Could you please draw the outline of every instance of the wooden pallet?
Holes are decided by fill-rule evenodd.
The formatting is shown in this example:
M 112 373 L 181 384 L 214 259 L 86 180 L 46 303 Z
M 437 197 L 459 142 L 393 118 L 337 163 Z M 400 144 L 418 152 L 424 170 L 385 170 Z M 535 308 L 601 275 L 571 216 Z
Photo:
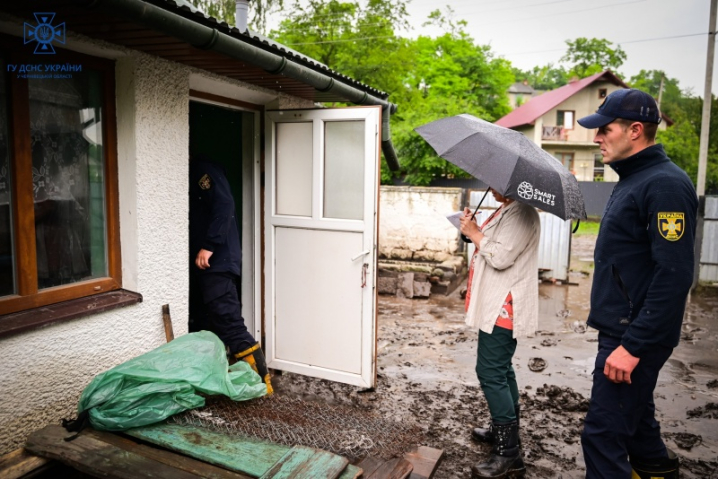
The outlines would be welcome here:
M 401 457 L 386 461 L 368 457 L 358 464 L 349 464 L 346 458 L 317 449 L 301 446 L 291 447 L 249 439 L 242 439 L 199 428 L 166 424 L 159 424 L 127 431 L 133 437 L 87 429 L 72 441 L 64 441 L 68 434 L 61 426 L 48 426 L 35 432 L 27 439 L 26 450 L 40 457 L 57 460 L 92 476 L 116 479 L 152 478 L 165 479 L 205 478 L 212 479 L 313 479 L 317 478 L 336 479 L 428 479 L 432 477 L 443 455 L 443 451 L 421 446 Z M 0 478 L 3 471 L 0 467 Z

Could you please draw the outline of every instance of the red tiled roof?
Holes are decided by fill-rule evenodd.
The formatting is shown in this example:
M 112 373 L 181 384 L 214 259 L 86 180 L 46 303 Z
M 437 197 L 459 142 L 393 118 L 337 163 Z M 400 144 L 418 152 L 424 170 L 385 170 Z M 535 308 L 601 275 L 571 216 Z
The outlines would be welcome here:
M 607 81 L 625 88 L 630 88 L 622 80 L 609 70 L 607 70 L 583 79 L 573 82 L 554 90 L 549 91 L 533 98 L 497 121 L 496 124 L 507 128 L 514 128 L 534 123 L 540 117 L 586 87 L 599 80 Z

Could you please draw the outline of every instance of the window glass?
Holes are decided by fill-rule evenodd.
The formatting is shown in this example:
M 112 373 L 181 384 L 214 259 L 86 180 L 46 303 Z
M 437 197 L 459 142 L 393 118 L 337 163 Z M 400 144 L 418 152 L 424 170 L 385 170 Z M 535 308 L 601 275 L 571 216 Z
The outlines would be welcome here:
M 313 151 L 313 126 L 311 122 L 299 122 L 297 123 L 277 123 L 276 128 L 276 213 L 280 215 L 312 216 L 312 173 Z
M 10 165 L 9 161 L 10 151 L 8 132 L 8 119 L 6 78 L 5 74 L 0 74 L 0 296 L 15 294 L 15 270 L 13 248 L 13 239 L 11 209 L 11 186 Z M 0 72 L 5 72 L 5 63 L 0 59 Z
M 573 129 L 574 125 L 574 112 L 572 111 L 565 111 L 564 114 L 564 119 L 563 124 L 562 126 L 567 129 Z
M 38 285 L 40 289 L 107 276 L 104 169 L 102 126 L 102 88 L 100 74 L 89 70 L 70 78 L 28 79 L 30 123 Z
M 324 217 L 329 218 L 354 219 L 363 220 L 364 202 L 364 177 L 365 121 L 333 121 L 325 123 L 324 194 Z

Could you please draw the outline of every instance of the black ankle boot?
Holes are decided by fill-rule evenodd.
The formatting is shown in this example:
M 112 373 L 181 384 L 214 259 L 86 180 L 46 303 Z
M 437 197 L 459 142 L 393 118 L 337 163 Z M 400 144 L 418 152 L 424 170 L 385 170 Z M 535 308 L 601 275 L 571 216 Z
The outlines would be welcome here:
M 493 426 L 491 423 L 488 428 L 474 428 L 472 431 L 472 439 L 477 442 L 487 443 L 492 444 L 494 443 L 494 437 Z M 515 410 L 516 420 L 520 428 L 520 405 L 516 403 Z M 519 447 L 521 444 L 520 437 L 519 439 Z
M 492 428 L 494 436 L 494 445 L 488 462 L 478 464 L 472 467 L 472 479 L 493 478 L 499 479 L 512 477 L 517 479 L 525 476 L 526 469 L 522 457 L 519 446 L 518 421 L 505 424 L 492 423 Z

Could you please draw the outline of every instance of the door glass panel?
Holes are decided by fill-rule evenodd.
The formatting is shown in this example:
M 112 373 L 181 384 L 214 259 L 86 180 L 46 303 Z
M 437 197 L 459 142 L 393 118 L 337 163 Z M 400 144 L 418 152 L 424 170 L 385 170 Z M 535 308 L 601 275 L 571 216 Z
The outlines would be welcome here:
M 351 219 L 363 220 L 364 202 L 364 175 L 365 121 L 334 121 L 325 123 L 324 193 L 324 217 L 328 218 Z
M 104 163 L 102 143 L 102 88 L 100 74 L 86 69 L 82 74 L 71 78 L 29 79 L 33 190 L 34 194 L 38 287 L 42 289 L 89 279 L 107 276 L 104 176 Z
M 0 296 L 15 294 L 15 270 L 13 250 L 13 242 L 11 208 L 11 183 L 9 159 L 8 117 L 6 79 L 5 75 L 0 74 Z M 4 62 L 0 60 L 0 73 L 5 71 Z
M 311 122 L 302 122 L 300 123 L 280 123 L 276 125 L 277 130 L 276 159 L 276 213 L 280 215 L 312 216 L 312 171 L 313 139 Z

